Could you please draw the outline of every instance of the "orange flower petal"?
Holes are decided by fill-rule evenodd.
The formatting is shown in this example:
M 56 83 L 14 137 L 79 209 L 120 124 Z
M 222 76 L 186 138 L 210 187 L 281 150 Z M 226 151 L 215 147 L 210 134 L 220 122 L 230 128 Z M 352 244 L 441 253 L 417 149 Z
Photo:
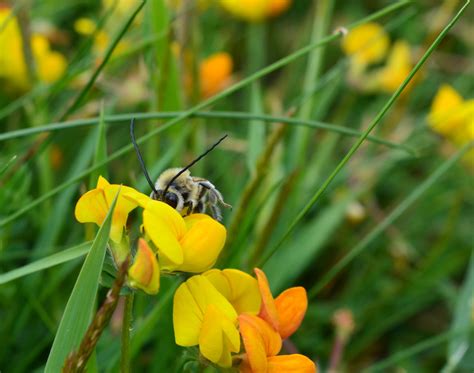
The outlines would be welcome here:
M 268 359 L 268 366 L 267 373 L 279 373 L 283 372 L 288 373 L 294 372 L 295 373 L 316 373 L 317 371 L 315 363 L 304 355 L 296 354 L 288 355 L 273 356 Z
M 267 368 L 267 356 L 262 338 L 258 330 L 252 321 L 252 315 L 243 314 L 238 317 L 240 331 L 245 349 L 246 353 L 246 357 L 241 370 L 244 371 L 250 371 L 254 373 L 266 372 Z M 250 367 L 250 370 L 247 368 Z
M 285 339 L 292 335 L 299 327 L 303 319 L 307 309 L 308 300 L 307 299 L 306 290 L 302 287 L 293 287 L 282 292 L 275 300 L 275 304 L 277 311 L 280 325 L 279 332 L 282 339 Z
M 277 331 L 279 330 L 279 323 L 277 310 L 275 304 L 275 302 L 270 289 L 267 277 L 263 271 L 255 267 L 254 271 L 256 274 L 259 288 L 262 299 L 262 303 L 260 311 L 259 316 L 265 320 Z
M 140 238 L 138 244 L 138 250 L 136 255 L 134 264 L 130 267 L 128 272 L 130 285 L 133 287 L 141 289 L 149 294 L 154 294 L 158 293 L 160 284 L 160 274 L 159 265 L 154 252 L 150 248 L 145 240 Z

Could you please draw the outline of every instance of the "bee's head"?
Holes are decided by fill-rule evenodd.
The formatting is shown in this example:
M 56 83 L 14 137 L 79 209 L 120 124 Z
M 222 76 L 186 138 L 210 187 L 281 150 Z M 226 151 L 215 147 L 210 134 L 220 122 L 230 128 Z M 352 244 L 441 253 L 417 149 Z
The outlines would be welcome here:
M 152 199 L 161 201 L 176 209 L 177 208 L 180 201 L 180 200 L 177 194 L 172 191 L 167 191 L 164 194 L 164 190 L 157 190 L 156 192 L 152 192 L 151 197 Z

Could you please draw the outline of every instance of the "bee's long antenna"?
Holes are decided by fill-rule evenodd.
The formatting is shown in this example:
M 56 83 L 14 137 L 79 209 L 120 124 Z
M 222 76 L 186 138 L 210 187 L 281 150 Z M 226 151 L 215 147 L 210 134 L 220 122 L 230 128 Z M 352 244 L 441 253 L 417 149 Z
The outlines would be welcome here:
M 208 149 L 189 164 L 186 167 L 181 170 L 169 181 L 164 190 L 162 196 L 165 196 L 168 189 L 171 184 L 182 174 L 209 153 L 223 141 L 228 136 L 227 134 L 222 137 Z
M 143 159 L 134 135 L 134 118 L 131 119 L 130 128 L 130 133 L 131 139 L 133 144 L 139 161 L 143 172 L 147 181 L 151 188 L 154 193 L 157 194 L 157 192 L 147 170 Z

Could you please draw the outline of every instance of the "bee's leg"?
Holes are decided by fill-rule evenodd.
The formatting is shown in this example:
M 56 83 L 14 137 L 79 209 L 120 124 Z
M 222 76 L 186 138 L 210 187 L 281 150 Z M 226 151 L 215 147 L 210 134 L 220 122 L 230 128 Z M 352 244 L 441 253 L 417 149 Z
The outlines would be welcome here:
M 215 205 L 211 204 L 209 205 L 210 207 L 211 213 L 214 219 L 218 221 L 222 221 L 222 215 L 220 209 L 214 204 Z
M 209 201 L 211 205 L 214 204 L 219 203 L 226 208 L 232 208 L 232 206 L 224 202 L 222 194 L 217 190 L 213 184 L 208 181 L 202 181 L 199 183 L 204 189 L 205 187 L 208 191 Z

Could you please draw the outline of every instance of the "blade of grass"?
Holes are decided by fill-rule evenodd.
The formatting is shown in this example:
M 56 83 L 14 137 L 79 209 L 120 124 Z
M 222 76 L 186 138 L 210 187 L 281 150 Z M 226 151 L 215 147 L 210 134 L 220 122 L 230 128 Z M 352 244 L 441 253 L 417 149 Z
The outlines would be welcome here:
M 1 285 L 36 272 L 38 272 L 52 267 L 78 258 L 86 254 L 89 250 L 91 242 L 87 242 L 62 251 L 28 264 L 5 273 L 0 274 L 0 285 Z
M 437 168 L 434 173 L 408 195 L 410 196 L 405 199 L 389 214 L 363 239 L 351 249 L 347 255 L 334 266 L 329 271 L 307 294 L 310 298 L 315 296 L 320 290 L 358 255 L 368 247 L 370 243 L 382 233 L 397 219 L 432 186 L 468 151 L 472 144 L 467 144 L 454 155 Z
M 447 357 L 447 362 L 441 371 L 444 373 L 454 372 L 468 349 L 470 341 L 469 338 L 469 331 L 473 323 L 472 318 L 472 306 L 474 303 L 474 250 L 472 250 L 470 261 L 464 284 L 459 294 L 455 310 L 454 319 L 452 325 L 452 332 L 459 330 L 464 330 L 464 333 L 461 333 L 451 340 L 448 346 Z
M 96 143 L 93 164 L 102 164 L 107 157 L 107 149 L 106 128 L 104 107 L 102 103 L 98 126 L 97 131 L 96 139 Z M 101 167 L 93 171 L 90 175 L 89 184 L 89 188 L 92 189 L 96 186 L 98 178 L 101 175 L 107 179 L 107 169 L 103 164 Z
M 278 123 L 283 123 L 298 126 L 304 126 L 315 129 L 320 129 L 342 134 L 347 136 L 358 137 L 362 135 L 362 132 L 348 127 L 338 125 L 320 121 L 295 119 L 290 117 L 284 117 L 261 114 L 256 114 L 243 112 L 221 111 L 215 111 L 213 112 L 197 112 L 192 115 L 193 117 L 215 119 L 242 120 L 247 121 L 254 120 Z M 33 135 L 38 133 L 71 129 L 86 126 L 94 125 L 100 122 L 100 117 L 86 119 L 66 121 L 58 123 L 53 123 L 39 127 L 23 129 L 8 132 L 0 135 L 0 142 L 11 139 Z M 104 118 L 107 124 L 114 124 L 129 125 L 129 121 L 133 118 L 137 120 L 150 119 L 164 119 L 177 117 L 183 113 L 181 110 L 176 112 L 167 112 L 145 113 L 139 112 L 126 114 L 106 115 Z M 401 149 L 415 156 L 415 150 L 406 145 L 389 141 L 378 137 L 368 135 L 367 140 L 392 148 Z
M 273 247 L 260 261 L 259 266 L 263 265 L 281 246 L 283 242 L 287 239 L 301 220 L 315 204 L 341 170 L 347 163 L 362 144 L 370 133 L 380 122 L 385 115 L 395 102 L 402 92 L 439 44 L 465 11 L 471 0 L 468 0 L 456 15 L 442 31 L 410 72 L 402 83 L 378 113 L 367 129 L 339 163 L 330 175 L 316 192 L 311 199 L 300 212 L 290 225 L 278 244 Z
M 272 72 L 290 63 L 294 60 L 308 53 L 313 49 L 334 41 L 341 37 L 342 32 L 338 32 L 323 39 L 316 43 L 308 45 L 288 55 L 243 79 L 232 86 L 187 110 L 182 112 L 176 117 L 138 139 L 136 144 L 140 145 L 151 139 L 159 133 L 173 126 L 204 108 L 237 91 L 251 83 L 253 81 L 267 75 Z M 105 160 L 99 164 L 93 166 L 46 193 L 11 215 L 0 221 L 0 228 L 13 221 L 44 201 L 50 198 L 66 188 L 107 163 L 118 158 L 134 150 L 133 143 L 123 147 L 112 154 Z M 373 14 L 347 26 L 349 30 L 359 25 L 379 18 L 410 4 L 410 1 L 400 1 L 385 8 Z M 367 137 L 367 133 L 364 138 Z
M 2 176 L 7 170 L 11 165 L 12 164 L 13 164 L 17 157 L 18 156 L 14 155 L 1 167 L 0 172 L 0 176 Z
M 97 235 L 84 262 L 65 309 L 46 364 L 45 371 L 53 373 L 60 371 L 67 356 L 72 351 L 79 345 L 86 331 L 92 315 L 99 283 L 99 279 L 104 259 L 108 241 L 113 213 L 120 190 L 119 190 Z
M 314 42 L 322 38 L 328 31 L 334 5 L 334 0 L 321 0 L 314 4 L 314 12 L 313 27 L 311 35 L 311 41 Z M 303 84 L 303 94 L 308 94 L 308 92 L 314 91 L 314 87 L 319 83 L 325 52 L 325 46 L 314 50 L 309 54 Z M 307 149 L 309 142 L 310 131 L 306 128 L 297 128 L 293 135 L 292 148 L 290 151 L 292 163 L 291 169 L 301 162 L 307 154 Z M 305 120 L 310 118 L 317 100 L 313 96 L 310 100 L 306 100 L 299 111 L 298 117 Z
M 387 367 L 388 368 L 395 365 L 396 363 L 406 359 L 442 343 L 452 338 L 462 334 L 468 333 L 472 333 L 472 328 L 467 330 L 463 329 L 459 330 L 452 330 L 433 337 L 425 340 L 414 345 L 404 350 L 400 351 L 388 358 L 371 366 L 362 372 L 371 373 L 381 371 L 387 371 Z

